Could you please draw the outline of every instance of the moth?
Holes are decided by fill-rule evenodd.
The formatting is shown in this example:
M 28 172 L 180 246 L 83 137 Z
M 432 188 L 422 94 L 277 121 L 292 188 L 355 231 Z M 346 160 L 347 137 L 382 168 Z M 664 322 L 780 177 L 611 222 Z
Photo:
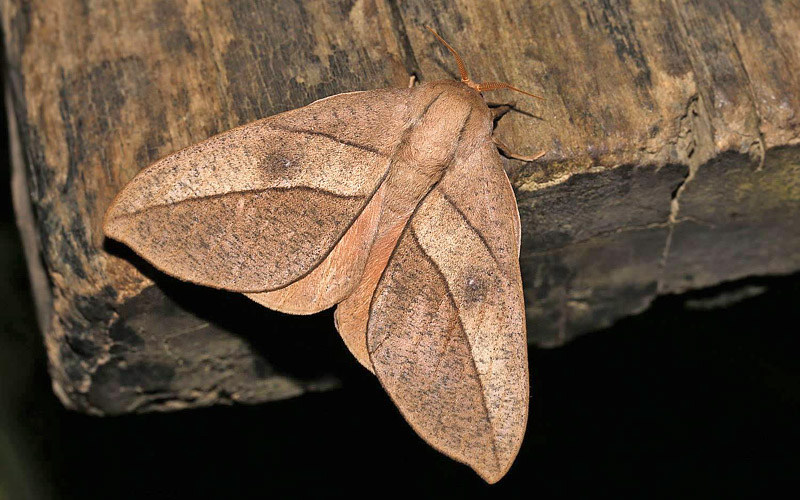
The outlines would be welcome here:
M 520 222 L 514 194 L 493 138 L 493 115 L 481 93 L 502 88 L 525 92 L 501 82 L 473 83 L 456 51 L 430 29 L 455 57 L 462 81 L 435 81 L 400 89 L 393 88 L 340 94 L 227 131 L 159 160 L 136 175 L 115 198 L 104 217 L 104 233 L 125 244 L 158 269 L 181 280 L 240 293 L 270 309 L 295 314 L 312 314 L 336 305 L 335 324 L 349 350 L 364 367 L 373 372 L 412 428 L 435 449 L 473 468 L 486 482 L 495 483 L 508 471 L 520 448 L 528 417 L 529 383 L 524 305 L 519 263 Z

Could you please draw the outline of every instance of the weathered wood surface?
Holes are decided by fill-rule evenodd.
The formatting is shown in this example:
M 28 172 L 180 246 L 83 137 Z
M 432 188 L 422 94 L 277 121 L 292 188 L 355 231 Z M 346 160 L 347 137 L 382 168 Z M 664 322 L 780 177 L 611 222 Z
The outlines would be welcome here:
M 336 336 L 332 322 L 298 318 L 299 331 L 273 331 L 277 316 L 239 297 L 169 280 L 102 235 L 101 216 L 119 188 L 149 162 L 223 130 L 343 91 L 407 85 L 409 73 L 423 80 L 453 77 L 456 69 L 449 55 L 423 28 L 428 23 L 461 51 L 476 81 L 503 80 L 546 96 L 543 105 L 512 94 L 489 94 L 492 101 L 516 100 L 520 112 L 508 114 L 498 122 L 498 136 L 520 153 L 548 152 L 536 163 L 508 162 L 523 221 L 522 261 L 531 342 L 552 346 L 646 308 L 658 294 L 680 292 L 750 275 L 792 272 L 800 267 L 800 10 L 798 2 L 604 0 L 461 2 L 384 1 L 1 0 L 9 92 L 23 153 L 14 167 L 26 175 L 33 217 L 21 217 L 32 267 L 43 264 L 51 286 L 38 287 L 44 329 L 55 390 L 67 406 L 100 414 L 196 406 L 228 401 L 257 402 L 294 395 L 329 382 L 276 338 L 292 336 L 298 344 Z

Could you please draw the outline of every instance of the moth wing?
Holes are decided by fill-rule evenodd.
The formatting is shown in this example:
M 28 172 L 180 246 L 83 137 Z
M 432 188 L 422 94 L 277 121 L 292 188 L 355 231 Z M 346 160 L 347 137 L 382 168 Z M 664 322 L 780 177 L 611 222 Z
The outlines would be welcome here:
M 308 106 L 260 120 L 223 133 L 160 160 L 138 174 L 118 195 L 105 215 L 104 234 L 126 244 L 159 269 L 182 280 L 238 292 L 260 292 L 282 288 L 303 278 L 325 260 L 372 199 L 388 170 L 390 158 L 404 128 L 410 89 L 386 89 L 342 94 L 314 102 Z M 366 257 L 339 258 L 335 271 L 341 276 L 358 275 Z M 347 244 L 350 251 L 369 245 L 374 223 L 370 217 L 366 228 L 360 227 Z M 334 283 L 335 294 L 346 296 L 346 288 L 355 279 Z M 330 279 L 320 281 L 325 286 L 332 284 Z
M 403 233 L 374 294 L 367 331 L 367 344 L 375 374 L 411 426 L 433 447 L 476 470 L 487 482 L 494 483 L 505 474 L 519 450 L 527 420 L 529 388 L 524 307 L 518 255 L 518 212 L 514 195 L 495 147 L 487 143 L 460 164 L 453 165 L 440 182 L 423 200 Z
M 271 291 L 256 293 L 245 293 L 249 298 L 268 308 L 291 314 L 312 314 L 331 307 L 346 299 L 357 287 L 368 261 L 369 249 L 375 238 L 384 197 L 385 186 L 381 186 L 354 222 L 326 258 L 307 275 L 285 287 Z

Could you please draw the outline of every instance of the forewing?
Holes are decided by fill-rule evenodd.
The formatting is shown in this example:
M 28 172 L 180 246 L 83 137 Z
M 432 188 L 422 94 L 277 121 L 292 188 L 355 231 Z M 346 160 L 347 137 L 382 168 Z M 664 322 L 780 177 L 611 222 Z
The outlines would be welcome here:
M 527 421 L 529 390 L 523 296 L 518 259 L 518 213 L 514 196 L 494 145 L 487 144 L 449 170 L 436 188 L 429 193 L 410 220 L 376 290 L 371 307 L 366 341 L 375 373 L 411 426 L 431 445 L 455 459 L 471 466 L 488 482 L 495 482 L 506 473 L 519 449 Z
M 410 89 L 386 89 L 335 95 L 300 108 L 228 131 L 160 160 L 137 175 L 118 195 L 106 214 L 104 228 L 106 235 L 123 242 L 162 271 L 186 281 L 241 292 L 260 292 L 282 288 L 304 277 L 325 259 L 369 203 L 388 170 L 390 159 L 404 127 Z M 357 275 L 364 259 L 350 259 L 341 272 Z

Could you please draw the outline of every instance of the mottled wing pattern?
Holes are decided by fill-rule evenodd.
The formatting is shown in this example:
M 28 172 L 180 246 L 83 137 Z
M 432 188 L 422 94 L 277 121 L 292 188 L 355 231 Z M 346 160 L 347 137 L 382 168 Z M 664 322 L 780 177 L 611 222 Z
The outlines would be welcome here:
M 282 288 L 306 276 L 326 258 L 369 203 L 388 170 L 393 150 L 404 129 L 410 89 L 386 89 L 335 95 L 300 108 L 228 131 L 160 160 L 138 174 L 119 194 L 105 216 L 104 227 L 106 235 L 123 242 L 162 271 L 181 279 L 209 286 L 242 292 L 260 292 Z M 337 272 L 346 277 L 360 274 L 364 258 L 338 263 Z M 358 234 L 369 239 L 375 227 L 358 227 Z M 350 241 L 349 245 L 369 245 L 370 241 Z
M 529 392 L 524 307 L 518 258 L 519 242 L 517 204 L 495 147 L 491 143 L 480 146 L 469 158 L 453 165 L 420 205 L 402 235 L 373 297 L 366 341 L 375 373 L 411 426 L 434 447 L 457 460 L 468 464 L 489 482 L 495 482 L 506 473 L 518 451 L 526 427 Z

